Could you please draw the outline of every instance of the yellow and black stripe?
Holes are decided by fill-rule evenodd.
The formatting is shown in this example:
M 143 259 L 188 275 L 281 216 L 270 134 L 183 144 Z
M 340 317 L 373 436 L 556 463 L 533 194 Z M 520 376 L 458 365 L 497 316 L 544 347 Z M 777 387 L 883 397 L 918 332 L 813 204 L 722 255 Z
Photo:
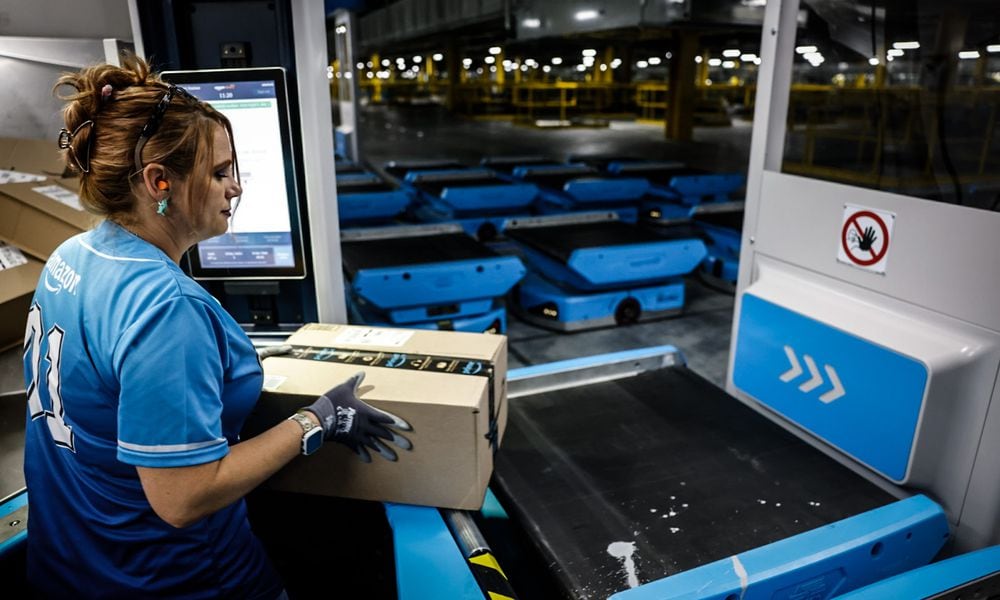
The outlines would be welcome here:
M 516 596 L 505 574 L 491 552 L 485 551 L 468 558 L 470 568 L 485 597 L 491 600 L 516 600 Z

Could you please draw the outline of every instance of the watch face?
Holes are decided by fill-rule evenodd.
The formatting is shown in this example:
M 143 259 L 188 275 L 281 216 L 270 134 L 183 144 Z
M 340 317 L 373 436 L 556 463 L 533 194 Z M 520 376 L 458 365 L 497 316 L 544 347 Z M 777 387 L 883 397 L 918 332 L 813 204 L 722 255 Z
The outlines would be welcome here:
M 308 455 L 312 454 L 318 450 L 321 446 L 323 441 L 322 430 L 321 428 L 317 428 L 312 430 L 305 435 L 302 441 L 303 447 L 303 454 Z

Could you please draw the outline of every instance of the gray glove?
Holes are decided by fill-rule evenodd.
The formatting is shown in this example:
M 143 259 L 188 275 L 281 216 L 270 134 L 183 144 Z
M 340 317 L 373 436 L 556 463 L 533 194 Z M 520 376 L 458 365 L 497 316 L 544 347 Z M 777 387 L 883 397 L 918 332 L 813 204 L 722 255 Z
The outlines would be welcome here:
M 410 431 L 411 427 L 406 421 L 390 413 L 377 409 L 357 398 L 356 392 L 364 378 L 364 372 L 359 372 L 345 382 L 329 390 L 321 396 L 311 405 L 304 408 L 317 416 L 323 429 L 325 440 L 331 440 L 345 444 L 365 462 L 372 462 L 368 449 L 372 449 L 389 461 L 397 461 L 397 454 L 384 443 L 389 442 L 404 450 L 411 450 L 412 442 L 387 428 L 391 427 L 405 431 Z

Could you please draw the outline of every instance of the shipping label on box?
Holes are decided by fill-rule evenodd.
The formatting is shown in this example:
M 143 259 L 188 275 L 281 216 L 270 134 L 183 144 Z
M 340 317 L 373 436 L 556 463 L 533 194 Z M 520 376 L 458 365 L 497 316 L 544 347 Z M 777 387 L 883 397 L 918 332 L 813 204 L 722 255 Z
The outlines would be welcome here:
M 11 170 L 0 169 L 0 184 L 31 182 L 38 182 L 46 180 L 45 176 Z
M 376 455 L 370 464 L 362 463 L 351 451 L 339 444 L 328 442 L 316 455 L 296 459 L 268 482 L 271 487 L 281 490 L 471 510 L 480 508 L 493 467 L 493 455 L 501 440 L 506 422 L 506 337 L 493 335 L 316 324 L 303 327 L 288 340 L 294 353 L 264 360 L 266 388 L 244 429 L 244 435 L 254 435 L 269 428 L 358 371 L 367 375 L 359 390 L 360 399 L 397 415 L 412 424 L 412 432 L 401 432 L 414 443 L 412 451 L 397 451 L 400 460 L 391 463 Z
M 24 255 L 19 249 L 3 242 L 0 242 L 0 270 L 16 267 L 27 263 L 28 259 Z

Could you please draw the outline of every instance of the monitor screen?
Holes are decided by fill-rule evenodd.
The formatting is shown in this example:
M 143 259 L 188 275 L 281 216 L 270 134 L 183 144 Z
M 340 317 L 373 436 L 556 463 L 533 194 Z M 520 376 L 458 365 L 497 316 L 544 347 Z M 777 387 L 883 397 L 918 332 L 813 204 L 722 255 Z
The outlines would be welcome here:
M 306 276 L 298 211 L 298 198 L 290 134 L 288 105 L 283 68 L 163 72 L 164 78 L 211 105 L 228 118 L 232 126 L 243 193 L 225 234 L 199 243 L 188 254 L 192 277 L 199 279 L 262 279 L 301 278 Z

